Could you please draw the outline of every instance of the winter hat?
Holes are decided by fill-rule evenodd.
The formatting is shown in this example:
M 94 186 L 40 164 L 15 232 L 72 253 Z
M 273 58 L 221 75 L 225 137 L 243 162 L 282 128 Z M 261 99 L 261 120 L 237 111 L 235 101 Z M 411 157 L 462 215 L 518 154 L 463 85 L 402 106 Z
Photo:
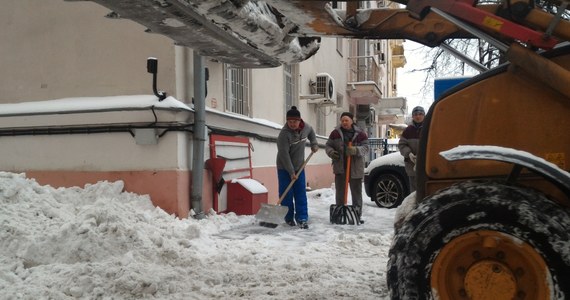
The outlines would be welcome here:
M 344 116 L 348 116 L 350 119 L 354 119 L 354 115 L 350 112 L 344 112 L 342 113 L 340 118 L 342 119 Z
M 423 107 L 421 106 L 417 106 L 415 107 L 414 107 L 412 111 L 412 115 L 419 112 L 420 113 L 421 113 L 425 114 L 425 111 Z
M 289 120 L 299 120 L 301 119 L 301 115 L 299 111 L 298 111 L 296 106 L 292 106 L 290 110 L 286 112 L 286 119 Z

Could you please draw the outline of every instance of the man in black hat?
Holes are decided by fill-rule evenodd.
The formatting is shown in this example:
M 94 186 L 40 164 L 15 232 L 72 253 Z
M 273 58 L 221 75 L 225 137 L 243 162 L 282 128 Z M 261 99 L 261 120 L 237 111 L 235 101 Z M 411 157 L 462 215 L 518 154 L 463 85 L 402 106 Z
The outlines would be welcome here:
M 365 158 L 369 151 L 369 143 L 367 135 L 362 129 L 354 124 L 354 115 L 350 112 L 342 112 L 340 120 L 340 124 L 330 133 L 325 150 L 327 154 L 332 160 L 333 171 L 335 175 L 335 190 L 336 188 L 335 200 L 337 206 L 344 206 L 344 201 L 347 161 L 346 157 L 351 156 L 350 178 L 349 183 L 352 199 L 352 205 L 361 218 L 362 213 L 362 180 L 364 173 Z M 361 223 L 365 222 L 360 218 Z M 351 141 L 351 146 L 348 145 Z
M 405 165 L 405 169 L 410 181 L 410 192 L 414 192 L 416 189 L 416 172 L 415 168 L 416 160 L 416 156 L 418 152 L 419 144 L 419 139 L 425 115 L 425 111 L 423 107 L 417 106 L 412 109 L 412 123 L 404 131 L 400 137 L 398 145 L 399 151 L 404 157 Z
M 279 195 L 282 195 L 291 181 L 295 180 L 291 189 L 283 199 L 281 204 L 289 208 L 288 212 L 285 218 L 286 223 L 292 226 L 299 225 L 299 228 L 308 229 L 308 214 L 305 172 L 301 171 L 298 178 L 296 174 L 301 168 L 305 159 L 305 152 L 306 142 L 309 141 L 313 153 L 318 151 L 318 144 L 315 133 L 312 127 L 303 121 L 300 113 L 294 105 L 286 114 L 287 122 L 281 130 L 277 140 L 277 144 L 278 150 L 276 164 L 278 173 L 279 189 Z

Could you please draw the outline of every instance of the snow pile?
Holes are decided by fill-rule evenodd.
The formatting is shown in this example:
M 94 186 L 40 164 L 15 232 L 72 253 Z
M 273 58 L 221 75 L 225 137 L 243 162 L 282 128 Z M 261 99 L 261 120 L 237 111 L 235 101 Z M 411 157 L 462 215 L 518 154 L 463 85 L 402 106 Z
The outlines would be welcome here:
M 178 219 L 153 206 L 148 197 L 124 192 L 122 182 L 101 182 L 81 188 L 56 189 L 49 186 L 42 186 L 21 174 L 0 172 L 0 288 L 3 298 L 51 299 L 132 299 L 145 298 L 168 299 L 226 299 L 240 297 L 248 299 L 388 299 L 385 274 L 388 250 L 391 242 L 394 210 L 379 209 L 365 197 L 364 217 L 367 223 L 360 226 L 331 225 L 328 221 L 328 206 L 334 202 L 334 191 L 330 189 L 315 190 L 309 193 L 310 230 L 302 230 L 294 227 L 280 226 L 274 229 L 259 226 L 253 216 L 238 216 L 233 213 L 217 215 L 213 213 L 203 220 Z

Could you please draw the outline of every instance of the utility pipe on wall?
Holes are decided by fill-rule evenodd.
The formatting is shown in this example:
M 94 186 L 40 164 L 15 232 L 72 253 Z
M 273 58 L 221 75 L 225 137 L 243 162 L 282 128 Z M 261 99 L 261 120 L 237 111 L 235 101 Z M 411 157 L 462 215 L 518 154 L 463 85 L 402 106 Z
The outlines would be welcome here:
M 195 112 L 194 119 L 193 148 L 192 171 L 191 202 L 191 209 L 193 209 L 195 213 L 194 217 L 198 219 L 205 218 L 202 208 L 203 172 L 205 163 L 204 160 L 204 146 L 206 139 L 205 112 L 205 77 L 204 58 L 194 51 L 193 56 L 194 86 L 194 108 Z

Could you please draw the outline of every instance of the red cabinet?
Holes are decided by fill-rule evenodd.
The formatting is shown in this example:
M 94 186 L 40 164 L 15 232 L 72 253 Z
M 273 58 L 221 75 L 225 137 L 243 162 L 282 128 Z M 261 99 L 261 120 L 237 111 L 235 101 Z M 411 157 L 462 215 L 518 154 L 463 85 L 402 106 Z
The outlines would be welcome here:
M 268 203 L 268 191 L 262 184 L 254 179 L 235 179 L 228 183 L 227 190 L 227 211 L 236 213 L 238 215 L 252 215 L 257 213 L 261 207 L 261 203 Z

